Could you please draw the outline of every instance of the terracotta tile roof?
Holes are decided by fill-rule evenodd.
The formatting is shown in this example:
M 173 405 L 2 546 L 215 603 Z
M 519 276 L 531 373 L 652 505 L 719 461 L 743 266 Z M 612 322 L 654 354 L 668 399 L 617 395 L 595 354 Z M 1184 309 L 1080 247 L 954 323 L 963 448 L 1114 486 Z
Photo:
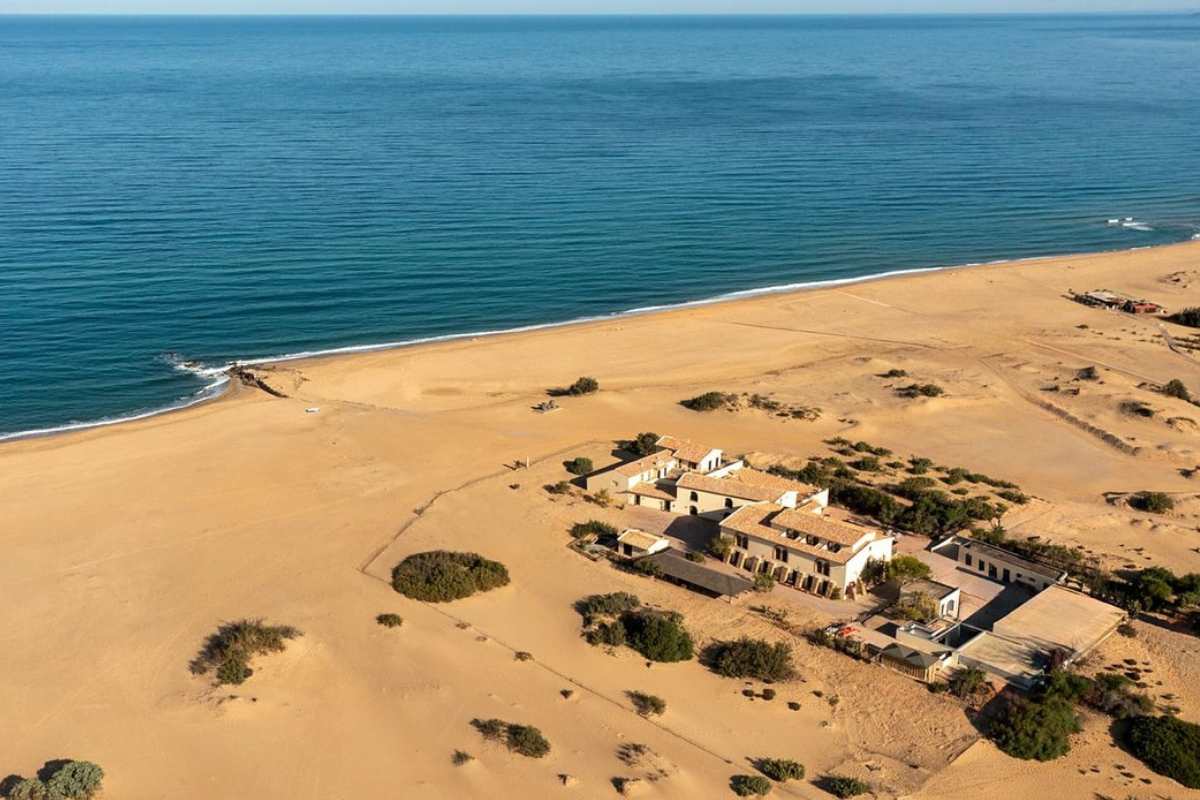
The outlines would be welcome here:
M 678 459 L 692 463 L 699 463 L 702 459 L 716 448 L 682 439 L 667 434 L 658 439 L 656 444 L 674 452 Z
M 819 488 L 748 467 L 731 472 L 728 478 L 734 480 L 771 489 L 776 489 L 781 492 L 796 491 L 801 499 L 813 496 L 821 491 Z
M 639 459 L 621 464 L 615 467 L 613 471 L 624 476 L 634 476 L 650 470 L 656 470 L 662 467 L 670 467 L 674 457 L 668 452 L 658 452 L 643 457 Z
M 829 541 L 848 546 L 852 546 L 868 534 L 873 538 L 876 533 L 875 529 L 844 522 L 806 510 L 796 509 L 786 509 L 775 517 L 773 521 L 774 525 L 806 534 L 810 534 Z
M 661 542 L 666 540 L 662 537 L 654 535 L 638 529 L 630 528 L 621 533 L 617 538 L 618 543 L 627 544 L 639 549 L 647 550 Z
M 644 482 L 636 485 L 627 491 L 630 494 L 671 501 L 675 499 L 675 495 L 659 486 L 648 482 Z
M 842 547 L 837 553 L 817 546 L 807 544 L 804 539 L 791 539 L 780 530 L 771 527 L 771 523 L 784 513 L 795 512 L 773 503 L 759 503 L 745 506 L 736 511 L 720 523 L 722 529 L 744 534 L 774 543 L 784 544 L 791 550 L 816 559 L 821 559 L 834 563 L 843 564 L 847 562 L 855 555 L 855 551 L 848 547 Z M 809 514 L 819 521 L 824 521 L 815 514 Z M 862 529 L 873 534 L 870 529 Z
M 754 501 L 774 501 L 780 498 L 782 491 L 726 478 L 714 478 L 694 472 L 688 472 L 681 476 L 677 483 L 677 496 L 679 490 L 697 490 L 725 496 Z

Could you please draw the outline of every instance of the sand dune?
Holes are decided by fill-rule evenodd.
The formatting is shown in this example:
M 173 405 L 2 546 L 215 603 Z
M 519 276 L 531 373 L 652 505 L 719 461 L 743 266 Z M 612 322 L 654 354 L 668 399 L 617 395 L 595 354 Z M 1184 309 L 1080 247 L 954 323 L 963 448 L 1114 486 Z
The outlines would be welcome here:
M 932 798 L 1009 796 L 1195 796 L 1112 749 L 1102 719 L 1092 720 L 1071 757 L 1041 766 L 1012 761 L 978 738 L 961 706 L 895 674 L 795 641 L 803 680 L 781 686 L 774 702 L 742 697 L 742 683 L 719 678 L 695 663 L 649 666 L 629 650 L 610 654 L 583 643 L 572 601 L 587 593 L 625 589 L 682 614 L 700 641 L 746 634 L 791 638 L 745 605 L 733 606 L 622 573 L 568 551 L 566 528 L 581 517 L 624 514 L 546 495 L 542 485 L 566 478 L 560 461 L 576 454 L 611 460 L 612 441 L 645 430 L 676 433 L 727 448 L 801 458 L 825 452 L 822 439 L 843 435 L 1015 480 L 1037 501 L 1009 512 L 1009 528 L 1088 548 L 1113 565 L 1162 563 L 1182 572 L 1200 570 L 1200 502 L 1161 518 L 1105 502 L 1104 493 L 1152 489 L 1194 496 L 1195 430 L 1169 419 L 1199 415 L 1151 388 L 1177 376 L 1200 390 L 1196 361 L 1167 347 L 1155 321 L 1089 309 L 1064 299 L 1065 290 L 1104 287 L 1145 295 L 1172 308 L 1200 303 L 1191 282 L 1163 278 L 1196 270 L 1199 244 L 946 271 L 506 336 L 284 365 L 259 373 L 288 398 L 243 388 L 212 404 L 122 426 L 0 445 L 0 584 L 6 588 L 0 698 L 9 735 L 0 749 L 0 773 L 30 773 L 48 759 L 69 756 L 98 761 L 108 772 L 106 796 L 117 798 L 617 797 L 613 778 L 638 778 L 630 797 L 729 797 L 728 780 L 763 755 L 796 758 L 815 776 L 832 769 L 866 777 L 885 795 Z M 509 565 L 511 586 L 442 607 L 400 598 L 386 581 L 392 565 L 409 552 L 441 547 L 474 550 Z M 231 691 L 189 674 L 188 661 L 219 622 L 249 616 L 295 625 L 305 632 L 285 653 L 262 658 L 249 682 Z M 1200 720 L 1196 638 L 1151 631 L 1105 648 L 1133 648 L 1162 666 L 1188 720 Z M 696 414 L 677 401 L 708 390 L 751 392 L 822 409 L 817 421 L 782 419 L 757 410 Z M 553 744 L 549 757 L 531 761 L 483 741 L 468 723 L 477 716 L 538 725 Z M 547 390 L 583 374 L 596 375 L 603 389 L 592 397 L 560 399 L 561 412 L 532 414 Z M 947 390 L 938 398 L 904 399 L 881 373 L 895 367 Z M 667 699 L 667 714 L 651 721 L 636 715 L 624 693 L 635 688 Z M 777 797 L 826 797 L 807 780 L 776 789 Z M 1062 392 L 1085 366 L 1098 366 L 1103 381 Z M 1161 408 L 1151 420 L 1120 412 L 1122 399 Z M 643 744 L 653 756 L 632 764 L 619 748 Z M 401 629 L 376 626 L 381 611 L 404 616 Z M 796 606 L 795 619 L 822 619 L 821 611 Z M 461 767 L 450 762 L 459 748 L 476 757 Z

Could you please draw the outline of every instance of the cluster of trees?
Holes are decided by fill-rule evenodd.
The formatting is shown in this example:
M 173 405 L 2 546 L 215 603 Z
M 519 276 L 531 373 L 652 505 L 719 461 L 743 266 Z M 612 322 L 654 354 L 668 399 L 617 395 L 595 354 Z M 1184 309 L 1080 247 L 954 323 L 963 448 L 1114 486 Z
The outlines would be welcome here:
M 1157 717 L 1145 715 L 1133 718 L 1126 729 L 1124 740 L 1130 751 L 1151 769 L 1158 773 L 1169 777 L 1190 788 L 1200 789 L 1200 726 L 1166 715 Z
M 627 451 L 638 457 L 642 457 L 656 452 L 659 448 L 657 442 L 661 436 L 654 432 L 640 432 L 631 440 L 621 443 L 623 448 Z
M 1151 567 L 1126 574 L 1122 577 L 1104 576 L 1094 582 L 1093 589 L 1094 593 L 1134 613 L 1141 611 L 1162 612 L 1179 612 L 1200 606 L 1200 573 L 1190 573 L 1180 576 L 1165 567 Z
M 578 601 L 574 606 L 583 618 L 584 637 L 592 645 L 629 646 L 651 661 L 674 662 L 689 660 L 694 657 L 694 642 L 683 625 L 683 616 L 675 612 L 663 612 L 642 608 L 638 596 L 625 592 L 589 596 Z
M 755 678 L 759 680 L 772 682 L 788 680 L 795 675 L 795 671 L 791 646 L 784 642 L 771 643 L 764 640 L 743 637 L 735 641 L 719 641 L 706 648 L 705 659 L 713 670 L 724 677 L 739 678 Z
M 298 629 L 285 625 L 269 626 L 261 619 L 244 619 L 222 625 L 205 642 L 200 652 L 192 661 L 190 667 L 193 674 L 202 675 L 213 673 L 218 684 L 241 685 L 254 673 L 250 664 L 255 656 L 285 651 L 287 641 L 303 635 Z
M 568 387 L 551 390 L 551 395 L 560 395 L 581 396 L 594 393 L 600 389 L 599 382 L 593 377 L 584 376 L 579 378 Z
M 910 399 L 923 396 L 928 397 L 936 397 L 944 394 L 944 389 L 938 385 L 930 383 L 920 384 L 914 384 L 896 388 L 895 391 L 898 396 Z
M 511 580 L 504 564 L 489 560 L 475 553 L 438 550 L 419 553 L 407 557 L 393 569 L 392 582 L 394 590 L 411 598 L 428 602 L 446 602 L 467 597 L 479 592 L 487 591 L 507 585 Z
M 1167 320 L 1189 327 L 1200 328 L 1200 307 L 1188 307 L 1166 317 Z
M 1173 510 L 1175 503 L 1171 496 L 1162 492 L 1144 491 L 1133 495 L 1129 501 L 1131 506 L 1142 511 L 1161 514 Z
M 537 727 L 517 724 L 494 718 L 485 720 L 481 719 L 473 719 L 470 724 L 486 739 L 503 743 L 509 750 L 530 758 L 541 758 L 548 754 L 551 748 L 550 743 Z
M 1118 719 L 1139 718 L 1153 709 L 1153 703 L 1146 695 L 1134 692 L 1132 682 L 1123 675 L 1104 672 L 1092 679 L 1056 668 L 1043 683 L 1027 697 L 1011 697 L 990 726 L 989 735 L 1001 750 L 1017 758 L 1049 761 L 1065 755 L 1070 750 L 1070 736 L 1081 729 L 1076 709 L 1077 704 L 1083 704 Z
M 590 474 L 594 469 L 594 465 L 591 459 L 580 456 L 564 462 L 564 468 L 573 475 L 582 476 Z
M 598 538 L 607 537 L 614 537 L 618 535 L 616 527 L 608 523 L 601 521 L 592 519 L 585 522 L 574 524 L 570 531 L 572 538 L 579 539 L 591 536 Z
M 10 800 L 90 800 L 101 790 L 104 772 L 100 766 L 89 761 L 71 760 L 57 760 L 46 763 L 35 778 L 15 778 L 3 795 Z

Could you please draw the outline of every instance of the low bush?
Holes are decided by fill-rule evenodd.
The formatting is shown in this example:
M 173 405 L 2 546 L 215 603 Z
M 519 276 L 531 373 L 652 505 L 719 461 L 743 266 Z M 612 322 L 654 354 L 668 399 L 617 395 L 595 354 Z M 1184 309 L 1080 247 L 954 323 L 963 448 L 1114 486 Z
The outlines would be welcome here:
M 466 764 L 475 759 L 471 754 L 461 750 L 455 750 L 452 755 L 451 760 L 455 766 L 461 766 Z
M 661 577 L 663 573 L 662 567 L 656 562 L 647 558 L 643 558 L 635 562 L 633 566 L 634 571 L 643 576 L 654 578 Z
M 728 558 L 733 548 L 733 544 L 732 540 L 719 534 L 715 534 L 708 542 L 708 550 L 709 554 L 718 559 L 724 561 Z
M 98 765 L 89 761 L 59 760 L 45 763 L 37 778 L 17 779 L 8 790 L 5 796 L 11 800 L 91 800 L 101 789 L 105 771 Z
M 736 395 L 715 391 L 711 391 L 692 398 L 680 401 L 680 405 L 693 411 L 706 412 L 728 407 L 738 399 Z
M 950 692 L 961 699 L 970 699 L 984 690 L 987 682 L 987 677 L 983 670 L 972 667 L 959 669 L 949 680 L 948 685 Z
M 585 457 L 579 456 L 564 463 L 565 469 L 570 473 L 579 476 L 587 475 L 593 471 L 594 467 L 592 460 Z
M 637 691 L 628 691 L 627 695 L 637 711 L 642 716 L 658 716 L 663 714 L 666 709 L 666 701 L 657 696 Z
M 688 551 L 685 555 L 686 559 L 694 563 L 704 563 L 706 559 L 703 554 L 697 551 Z
M 1172 716 L 1164 715 L 1159 717 L 1147 716 L 1134 717 L 1129 723 L 1124 739 L 1129 750 L 1152 770 L 1175 780 L 1186 787 L 1200 790 L 1200 725 L 1184 721 Z
M 635 438 L 627 442 L 622 443 L 625 449 L 638 457 L 642 457 L 657 452 L 659 448 L 657 444 L 660 437 L 657 433 L 651 432 L 638 433 Z
M 570 493 L 571 486 L 569 482 L 564 480 L 565 481 L 559 481 L 553 484 L 549 484 L 544 487 L 547 492 L 553 495 L 562 495 Z
M 1066 754 L 1070 748 L 1070 736 L 1080 730 L 1080 724 L 1072 702 L 1065 698 L 1052 695 L 1039 702 L 1031 699 L 1019 698 L 1010 699 L 999 717 L 993 721 L 989 733 L 996 745 L 1007 754 L 1016 758 L 1043 761 L 1053 760 Z
M 760 760 L 756 765 L 761 772 L 771 779 L 777 782 L 784 782 L 790 780 L 800 780 L 804 778 L 805 772 L 804 766 L 793 760 L 768 758 Z
M 774 587 L 776 582 L 773 576 L 768 573 L 755 573 L 753 580 L 753 589 L 758 592 L 770 592 Z
M 864 794 L 870 791 L 870 785 L 863 781 L 849 776 L 830 774 L 823 777 L 819 783 L 821 788 L 839 798 L 849 798 Z
M 619 534 L 616 527 L 608 523 L 594 519 L 586 522 L 574 524 L 570 531 L 571 536 L 576 539 L 581 539 L 589 536 L 600 537 L 615 537 Z
M 1135 494 L 1130 500 L 1130 505 L 1139 510 L 1151 513 L 1165 513 L 1174 509 L 1175 503 L 1171 496 L 1161 492 L 1152 492 L 1148 491 Z
M 1154 704 L 1150 697 L 1133 691 L 1133 681 L 1124 675 L 1116 673 L 1100 673 L 1093 678 L 1082 698 L 1085 703 L 1095 709 L 1118 719 L 1123 719 L 1146 715 L 1153 711 Z
M 384 613 L 376 616 L 376 621 L 379 625 L 390 628 L 399 627 L 403 625 L 403 619 L 400 615 L 392 613 Z
M 625 628 L 627 644 L 649 660 L 659 662 L 675 662 L 689 660 L 694 656 L 694 644 L 690 635 L 683 626 L 683 617 L 676 613 L 664 613 L 648 611 L 626 613 L 621 620 Z
M 580 396 L 590 394 L 599 390 L 599 383 L 595 378 L 586 376 L 579 378 L 566 389 L 566 394 L 574 396 Z
M 931 397 L 936 397 L 944 394 L 944 389 L 936 384 L 928 383 L 924 384 L 911 384 L 904 387 L 900 387 L 895 390 L 897 395 L 904 398 Z
M 392 575 L 392 585 L 395 590 L 411 598 L 428 602 L 446 602 L 468 597 L 478 592 L 488 591 L 507 585 L 511 580 L 504 564 L 486 559 L 475 553 L 438 550 L 419 553 L 407 557 L 394 568 Z
M 1191 402 L 1192 398 L 1188 389 L 1184 383 L 1178 379 L 1172 379 L 1166 384 L 1161 389 L 1162 394 L 1189 402 Z
M 1200 307 L 1189 307 L 1175 313 L 1167 316 L 1166 319 L 1172 322 L 1189 327 L 1200 327 Z
M 887 578 L 903 585 L 916 580 L 927 579 L 931 576 L 931 568 L 924 562 L 914 556 L 901 555 L 893 558 L 887 562 L 885 569 Z
M 549 753 L 551 747 L 549 742 L 536 727 L 517 724 L 494 718 L 486 720 L 475 719 L 470 723 L 486 739 L 502 742 L 509 750 L 531 758 L 540 758 Z
M 202 675 L 214 672 L 218 684 L 240 685 L 254 673 L 249 664 L 255 656 L 285 651 L 287 641 L 303 635 L 298 629 L 290 626 L 270 626 L 260 619 L 245 619 L 222 625 L 205 642 L 200 652 L 192 661 L 190 667 L 193 674 Z
M 886 379 L 903 378 L 909 376 L 906 370 L 897 368 L 893 368 L 877 376 Z
M 724 641 L 713 644 L 706 652 L 706 658 L 713 670 L 724 677 L 739 678 L 754 678 L 766 681 L 784 681 L 795 675 L 791 646 L 784 642 L 771 643 L 764 640 L 743 637 L 735 641 Z
M 622 620 L 617 620 L 601 622 L 585 632 L 585 638 L 588 643 L 594 646 L 609 646 L 613 647 L 626 645 L 627 639 L 627 634 Z
M 772 790 L 772 784 L 764 777 L 755 775 L 734 775 L 730 781 L 730 788 L 738 797 L 765 796 Z
M 637 608 L 641 605 L 640 599 L 634 594 L 625 592 L 614 592 L 614 593 L 590 595 L 576 602 L 574 607 L 586 620 L 592 617 L 603 615 L 616 616 Z

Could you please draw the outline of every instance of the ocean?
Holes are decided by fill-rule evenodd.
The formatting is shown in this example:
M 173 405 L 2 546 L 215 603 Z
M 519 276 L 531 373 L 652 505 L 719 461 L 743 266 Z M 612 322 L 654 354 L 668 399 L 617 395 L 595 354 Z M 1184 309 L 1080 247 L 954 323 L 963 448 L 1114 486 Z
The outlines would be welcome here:
M 550 324 L 760 290 L 930 266 L 1147 246 L 1190 239 L 1200 228 L 1200 16 L 729 17 L 0 17 L 0 436 L 125 418 L 193 402 L 219 389 L 220 367 L 234 361 Z

